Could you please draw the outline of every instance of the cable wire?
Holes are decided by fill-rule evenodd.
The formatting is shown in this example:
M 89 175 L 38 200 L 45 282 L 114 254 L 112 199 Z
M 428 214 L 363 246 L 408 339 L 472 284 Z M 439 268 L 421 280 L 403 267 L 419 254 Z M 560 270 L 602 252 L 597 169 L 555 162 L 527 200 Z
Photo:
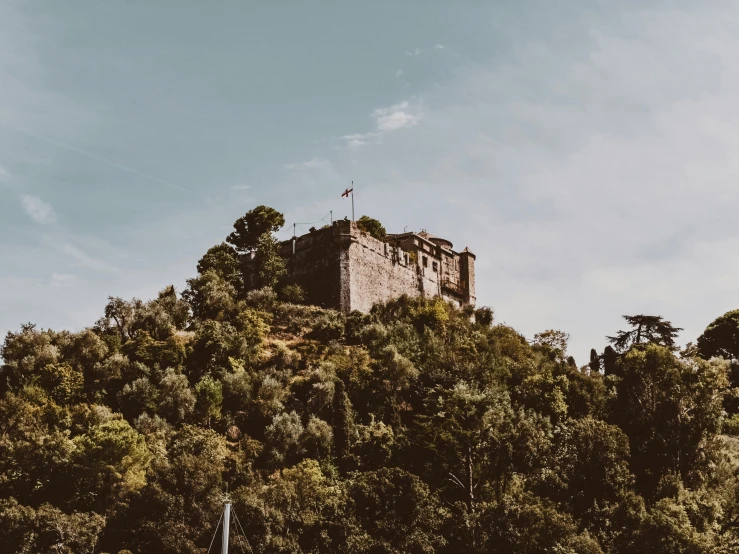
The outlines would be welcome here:
M 238 527 L 241 531 L 241 533 L 249 548 L 250 552 L 254 552 L 243 529 L 243 527 L 240 522 L 237 515 L 236 514 L 232 506 L 232 511 L 234 515 L 234 518 L 238 526 Z M 243 547 L 242 550 L 243 552 Z
M 206 554 L 209 554 L 211 550 L 213 544 L 219 527 L 222 519 L 223 519 L 223 512 L 221 512 L 221 516 L 220 517 L 217 525 L 215 529 L 214 534 Z

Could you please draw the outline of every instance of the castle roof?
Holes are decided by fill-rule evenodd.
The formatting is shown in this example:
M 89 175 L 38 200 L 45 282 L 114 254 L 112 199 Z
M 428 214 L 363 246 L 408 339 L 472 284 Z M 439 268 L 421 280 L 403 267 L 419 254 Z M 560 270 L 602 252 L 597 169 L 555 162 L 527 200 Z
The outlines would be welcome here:
M 476 255 L 470 251 L 468 247 L 464 247 L 466 248 L 462 251 L 462 254 L 466 254 L 470 255 L 474 258 L 476 258 Z
M 397 234 L 388 234 L 387 236 L 396 240 L 408 238 L 414 236 L 419 237 L 433 244 L 452 251 L 453 245 L 449 240 L 439 237 L 433 235 L 424 230 L 417 232 L 408 232 Z

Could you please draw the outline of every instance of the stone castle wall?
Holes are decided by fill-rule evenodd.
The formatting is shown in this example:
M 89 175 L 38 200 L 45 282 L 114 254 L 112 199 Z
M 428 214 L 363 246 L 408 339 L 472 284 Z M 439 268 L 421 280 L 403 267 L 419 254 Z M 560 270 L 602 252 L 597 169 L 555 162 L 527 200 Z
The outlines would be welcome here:
M 468 261 L 474 273 L 474 262 L 467 256 L 438 248 L 427 241 L 409 239 L 394 244 L 377 240 L 358 228 L 355 222 L 343 220 L 334 222 L 331 226 L 282 243 L 281 254 L 286 260 L 289 280 L 299 285 L 306 291 L 307 299 L 311 304 L 338 309 L 347 312 L 354 310 L 368 312 L 375 303 L 388 301 L 404 294 L 411 296 L 440 296 L 459 305 L 465 302 L 474 303 L 474 283 L 472 283 L 472 296 L 442 286 L 444 279 L 459 282 L 461 273 L 466 272 Z
M 348 287 L 349 304 L 345 311 L 357 310 L 365 312 L 369 311 L 374 303 L 387 301 L 405 294 L 411 296 L 432 296 L 441 294 L 440 283 L 435 278 L 436 274 L 428 275 L 427 269 L 421 268 L 411 257 L 406 261 L 405 251 L 358 231 L 353 233 L 348 249 L 348 275 L 343 276 L 343 286 Z
M 286 259 L 288 272 L 291 281 L 301 286 L 312 304 L 325 307 L 338 307 L 341 303 L 341 257 L 339 229 L 335 226 L 304 235 L 296 239 L 293 252 L 293 241 L 286 241 L 282 246 L 281 254 Z

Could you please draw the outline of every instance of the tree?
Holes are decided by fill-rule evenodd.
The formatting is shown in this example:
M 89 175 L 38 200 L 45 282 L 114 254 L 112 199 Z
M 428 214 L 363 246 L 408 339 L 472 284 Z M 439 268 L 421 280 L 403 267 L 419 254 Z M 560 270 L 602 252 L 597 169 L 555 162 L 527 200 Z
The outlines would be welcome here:
M 321 467 L 316 460 L 306 459 L 294 466 L 272 474 L 258 490 L 243 488 L 235 493 L 235 507 L 244 526 L 245 533 L 254 552 L 358 552 L 358 550 L 346 546 L 346 536 L 354 529 L 349 517 L 343 484 L 333 480 L 322 472 Z
M 93 426 L 84 434 L 75 438 L 76 451 L 74 459 L 75 467 L 73 472 L 76 477 L 74 485 L 79 503 L 103 512 L 113 507 L 113 503 L 142 488 L 146 483 L 146 472 L 151 460 L 151 455 L 142 436 L 119 416 Z
M 610 421 L 620 427 L 629 438 L 631 454 L 631 466 L 636 476 L 638 489 L 648 500 L 653 496 L 661 478 L 669 473 L 676 473 L 690 487 L 699 485 L 706 479 L 711 465 L 715 463 L 718 449 L 718 434 L 722 417 L 723 392 L 727 385 L 727 363 L 720 360 L 678 359 L 668 347 L 650 344 L 643 348 L 632 349 L 618 359 L 615 373 L 618 377 L 610 381 Z
M 563 509 L 571 513 L 579 520 L 596 506 L 600 509 L 617 504 L 629 489 L 633 479 L 629 470 L 629 446 L 627 437 L 618 427 L 589 417 L 577 420 L 571 420 L 561 429 L 551 454 L 553 471 L 548 476 L 553 480 L 545 483 L 545 487 L 551 487 L 551 492 L 555 499 L 559 500 Z M 591 513 L 588 519 L 596 515 Z
M 570 554 L 603 554 L 597 542 L 586 533 L 579 533 L 577 525 L 569 515 L 557 509 L 555 504 L 525 491 L 505 498 L 499 505 L 489 507 L 481 515 L 481 532 L 480 548 L 473 551 L 494 554 L 506 554 L 510 553 L 531 554 L 565 553 Z
M 351 405 L 345 390 L 344 380 L 338 379 L 334 388 L 333 418 L 334 455 L 337 461 L 337 465 L 343 474 L 347 471 L 350 455 L 350 448 L 351 444 L 350 440 L 353 424 L 353 420 L 351 410 Z
M 172 336 L 178 330 L 184 329 L 189 319 L 189 306 L 186 301 L 179 299 L 173 286 L 169 286 L 159 292 L 158 298 L 149 302 L 140 304 L 134 315 L 131 328 L 134 337 L 143 332 L 147 333 L 157 341 L 163 341 Z
M 304 449 L 307 455 L 317 460 L 322 460 L 330 456 L 333 440 L 333 432 L 329 423 L 313 415 L 312 414 L 305 428 L 301 440 Z
M 248 257 L 226 242 L 207 250 L 182 300 L 170 285 L 149 301 L 111 299 L 95 327 L 77 332 L 44 330 L 28 324 L 4 337 L 0 370 L 0 551 L 30 554 L 117 553 L 203 554 L 209 547 L 227 493 L 254 552 L 346 552 L 350 554 L 430 553 L 605 554 L 656 553 L 727 554 L 739 551 L 739 415 L 725 425 L 726 399 L 738 391 L 727 390 L 727 368 L 739 366 L 735 344 L 739 315 L 730 312 L 710 325 L 695 347 L 673 348 L 677 329 L 657 316 L 635 316 L 601 353 L 592 350 L 588 365 L 578 369 L 567 353 L 564 331 L 538 333 L 533 343 L 509 327 L 495 322 L 488 308 L 457 307 L 441 298 L 399 298 L 374 306 L 370 314 L 341 312 L 298 303 L 298 289 L 284 289 L 278 244 L 269 229 L 244 223 L 243 230 L 256 233 Z M 272 286 L 246 292 L 240 284 L 242 269 Z
M 109 297 L 109 301 L 104 310 L 104 320 L 113 320 L 122 342 L 132 338 L 132 332 L 131 325 L 133 324 L 136 311 L 141 308 L 142 304 L 140 300 L 136 299 L 130 302 L 126 301 L 119 297 Z
M 590 354 L 590 360 L 588 366 L 591 374 L 595 374 L 600 372 L 601 363 L 600 358 L 595 349 L 591 349 Z
M 274 289 L 280 280 L 287 272 L 285 260 L 280 256 L 279 249 L 279 243 L 270 233 L 264 233 L 259 238 L 256 245 L 256 259 L 259 282 L 261 287 L 269 287 Z
M 386 233 L 386 229 L 378 220 L 365 215 L 362 215 L 357 221 L 358 228 L 366 232 L 371 236 L 379 240 L 384 240 Z
M 4 529 L 0 537 L 0 551 L 5 552 L 44 554 L 94 554 L 99 538 L 105 526 L 105 517 L 93 512 L 75 512 L 68 514 L 47 503 L 35 509 L 21 505 L 13 498 L 0 500 L 0 528 Z
M 622 331 L 618 331 L 616 335 L 607 337 L 614 346 L 617 351 L 624 352 L 632 346 L 648 343 L 658 344 L 674 350 L 676 337 L 682 329 L 674 327 L 670 322 L 665 320 L 660 316 L 637 315 L 633 316 L 628 316 L 624 315 L 623 317 L 633 329 Z
M 293 411 L 289 413 L 281 413 L 274 416 L 272 422 L 265 430 L 265 436 L 271 461 L 275 467 L 282 467 L 290 465 L 296 462 L 303 453 L 301 438 L 304 432 L 304 428 L 297 413 Z
M 158 405 L 159 393 L 146 375 L 126 384 L 118 394 L 118 403 L 123 414 L 130 420 L 143 413 L 155 413 Z
M 567 350 L 570 335 L 560 330 L 549 329 L 534 335 L 533 343 L 537 345 L 548 347 L 556 353 L 563 359 Z
M 360 552 L 436 552 L 446 544 L 441 532 L 449 517 L 449 512 L 441 506 L 439 498 L 416 476 L 399 468 L 383 468 L 376 471 L 357 474 L 350 482 L 348 492 L 353 507 L 352 514 L 356 521 L 356 528 L 349 540 L 350 545 L 355 544 L 361 548 Z
M 192 413 L 196 403 L 196 399 L 190 387 L 186 376 L 176 371 L 172 368 L 168 368 L 160 382 L 160 399 L 158 410 L 162 416 L 172 423 L 179 423 L 183 421 Z
M 715 320 L 709 325 L 697 340 L 697 355 L 707 360 L 714 357 L 722 357 L 730 362 L 729 378 L 731 389 L 739 388 L 739 310 L 734 310 L 726 313 Z M 735 395 L 727 394 L 724 403 L 725 408 L 730 415 L 739 412 L 739 400 Z
M 492 309 L 488 307 L 481 307 L 474 310 L 474 317 L 475 323 L 484 328 L 488 328 L 492 326 L 494 319 L 494 314 Z
M 189 304 L 196 319 L 224 319 L 229 312 L 234 309 L 237 291 L 232 284 L 222 278 L 219 274 L 212 270 L 208 270 L 203 274 L 187 280 L 188 287 L 183 293 L 183 297 Z
M 234 223 L 234 227 L 235 231 L 228 235 L 226 241 L 233 246 L 240 253 L 245 253 L 255 249 L 260 238 L 265 234 L 270 234 L 276 232 L 286 223 L 283 214 L 270 207 L 260 205 L 248 212 Z
M 21 394 L 7 393 L 0 398 L 0 477 L 0 498 L 14 497 L 23 504 L 36 505 L 44 501 L 68 499 L 68 495 L 59 491 L 64 488 L 75 447 L 63 423 L 67 414 L 53 405 L 41 389 L 26 387 Z
M 502 399 L 492 391 L 480 391 L 464 382 L 458 382 L 449 390 L 439 387 L 426 398 L 424 409 L 425 415 L 418 418 L 419 428 L 418 438 L 423 441 L 435 456 L 435 466 L 446 474 L 461 493 L 468 514 L 474 514 L 477 502 L 475 483 L 478 479 L 482 470 L 482 460 L 485 456 L 496 406 Z
M 602 357 L 603 363 L 604 375 L 608 376 L 614 374 L 616 370 L 618 357 L 617 353 L 611 345 L 607 345 L 604 349 Z
M 242 286 L 238 253 L 233 246 L 224 242 L 210 248 L 200 260 L 197 265 L 197 270 L 199 274 L 204 274 L 209 271 L 213 271 L 224 280 L 232 285 L 238 290 Z
M 221 382 L 214 379 L 208 374 L 199 381 L 195 387 L 195 391 L 196 403 L 195 407 L 198 414 L 209 428 L 211 425 L 211 420 L 221 417 L 221 409 L 223 398 L 222 386 Z
M 697 340 L 697 346 L 699 355 L 706 359 L 713 357 L 722 357 L 728 360 L 739 360 L 739 310 L 733 310 L 726 313 L 716 319 L 708 325 L 703 333 Z

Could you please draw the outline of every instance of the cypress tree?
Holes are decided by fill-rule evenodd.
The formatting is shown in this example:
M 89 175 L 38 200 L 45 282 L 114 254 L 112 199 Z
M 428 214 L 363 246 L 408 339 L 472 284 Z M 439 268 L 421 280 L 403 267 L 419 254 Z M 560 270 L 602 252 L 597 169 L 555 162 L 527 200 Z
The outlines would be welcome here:
M 597 353 L 596 349 L 591 349 L 590 354 L 590 359 L 589 366 L 591 374 L 598 373 L 600 370 L 600 358 Z
M 610 375 L 614 373 L 616 368 L 615 368 L 617 357 L 618 356 L 615 350 L 612 346 L 609 345 L 605 347 L 603 355 L 603 363 L 604 371 L 605 375 Z
M 342 475 L 346 475 L 349 458 L 350 437 L 352 422 L 351 406 L 345 390 L 345 386 L 343 381 L 340 379 L 336 381 L 333 405 L 333 423 L 334 445 L 334 454 L 339 471 Z

